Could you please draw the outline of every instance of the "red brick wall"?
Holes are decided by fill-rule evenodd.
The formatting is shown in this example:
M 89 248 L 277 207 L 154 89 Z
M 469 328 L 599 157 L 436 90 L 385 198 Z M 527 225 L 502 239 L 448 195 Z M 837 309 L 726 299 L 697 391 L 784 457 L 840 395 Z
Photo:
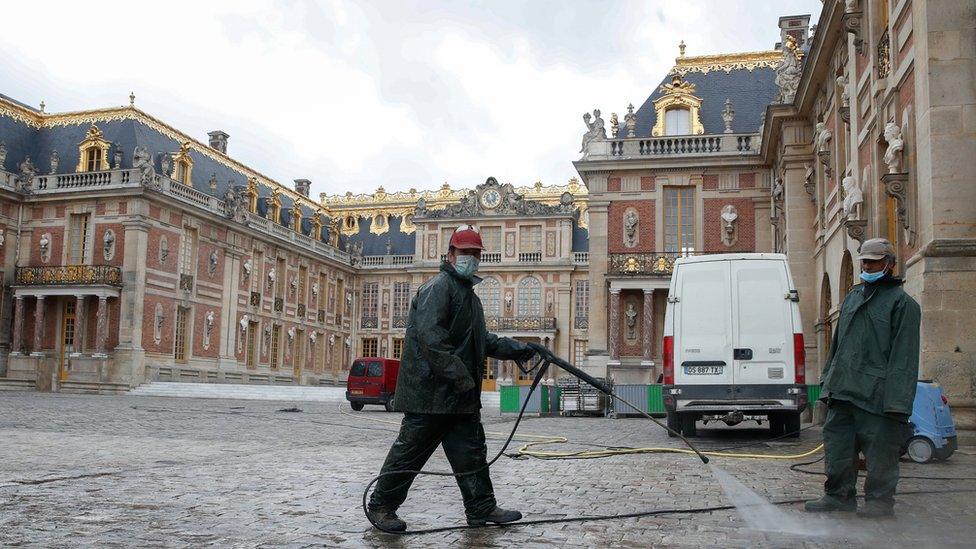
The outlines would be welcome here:
M 176 312 L 173 299 L 157 295 L 147 294 L 144 299 L 144 312 L 142 325 L 143 329 L 143 348 L 150 352 L 171 353 L 173 349 L 174 340 L 175 316 Z M 154 342 L 154 326 L 156 306 L 157 303 L 161 304 L 165 319 L 161 331 L 161 339 L 158 345 Z
M 220 328 L 221 310 L 219 306 L 214 307 L 197 304 L 194 308 L 194 316 L 192 336 L 192 341 L 193 351 L 192 356 L 214 358 L 218 356 L 218 347 L 220 339 Z M 206 326 L 206 316 L 207 312 L 212 310 L 214 313 L 214 323 L 210 338 L 209 349 L 204 349 L 204 342 Z
M 914 113 L 915 88 L 914 85 L 914 69 L 906 77 L 898 92 L 898 119 L 896 122 L 900 127 L 904 111 L 910 107 Z M 908 129 L 913 132 L 913 126 Z
M 611 253 L 626 253 L 630 252 L 637 253 L 654 251 L 655 245 L 655 200 L 633 200 L 631 201 L 615 201 L 610 204 L 608 218 L 608 248 Z M 627 248 L 624 244 L 624 237 L 623 218 L 627 209 L 632 207 L 636 209 L 639 217 L 638 232 L 638 244 L 633 248 Z
M 35 227 L 31 237 L 30 266 L 57 266 L 62 264 L 64 245 L 64 227 L 58 227 L 44 226 L 42 227 Z M 49 260 L 46 264 L 41 260 L 40 243 L 40 239 L 43 234 L 50 234 L 49 253 Z
M 739 173 L 739 187 L 744 189 L 747 188 L 755 188 L 756 175 L 753 171 L 748 173 Z
M 642 176 L 640 179 L 640 187 L 642 191 L 653 191 L 655 188 L 655 181 L 653 177 L 647 176 Z
M 118 205 L 118 213 L 122 215 L 128 214 L 127 213 L 127 202 L 125 201 L 120 201 Z
M 124 226 L 120 223 L 102 223 L 95 226 L 93 257 L 92 263 L 96 265 L 102 264 L 116 266 L 122 266 L 124 255 Z M 104 235 L 110 228 L 115 234 L 114 254 L 111 260 L 106 261 L 104 254 Z
M 736 252 L 746 252 L 755 250 L 755 214 L 753 200 L 749 198 L 715 198 L 703 200 L 704 230 L 704 241 L 705 251 Z M 722 208 L 727 204 L 731 204 L 736 208 L 738 217 L 735 223 L 736 235 L 736 241 L 731 247 L 727 247 L 722 241 L 722 224 L 720 216 Z
M 610 192 L 619 192 L 621 185 L 621 178 L 617 177 L 609 177 L 608 182 L 607 190 Z
M 643 312 L 642 308 L 643 298 L 643 291 L 629 291 L 625 290 L 621 292 L 619 312 L 619 322 L 620 332 L 618 335 L 618 347 L 620 356 L 627 357 L 643 357 Z M 626 336 L 627 332 L 626 317 L 627 304 L 632 301 L 637 312 L 637 317 L 636 338 L 632 340 L 628 340 Z
M 196 274 L 198 280 L 205 280 L 209 282 L 220 282 L 222 281 L 225 258 L 223 251 L 217 246 L 211 243 L 200 241 L 198 245 L 198 262 Z M 217 251 L 217 266 L 212 277 L 209 272 L 210 260 L 210 256 L 213 251 Z
M 718 189 L 718 184 L 719 176 L 715 174 L 709 174 L 703 176 L 702 190 L 714 190 Z
M 149 231 L 147 249 L 147 267 L 171 273 L 176 273 L 179 251 L 179 234 L 175 232 L 165 230 L 153 227 Z M 167 240 L 169 253 L 165 261 L 161 265 L 158 261 L 159 255 L 160 241 L 164 235 Z

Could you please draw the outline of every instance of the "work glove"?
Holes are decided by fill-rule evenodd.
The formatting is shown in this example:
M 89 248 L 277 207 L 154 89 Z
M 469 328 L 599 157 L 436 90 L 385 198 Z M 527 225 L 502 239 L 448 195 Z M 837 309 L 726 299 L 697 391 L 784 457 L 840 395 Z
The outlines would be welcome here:
M 536 350 L 532 344 L 523 344 L 521 349 L 517 351 L 517 355 L 515 358 L 516 361 L 523 363 L 530 361 L 536 354 Z
M 461 373 L 457 378 L 455 382 L 455 388 L 459 393 L 463 393 L 471 390 L 475 388 L 476 384 L 472 377 L 466 373 Z

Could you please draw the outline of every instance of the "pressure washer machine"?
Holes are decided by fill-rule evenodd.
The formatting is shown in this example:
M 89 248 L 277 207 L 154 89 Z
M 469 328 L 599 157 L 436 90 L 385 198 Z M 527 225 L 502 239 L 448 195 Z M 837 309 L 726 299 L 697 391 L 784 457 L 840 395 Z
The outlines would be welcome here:
M 949 458 L 958 447 L 957 436 L 948 401 L 940 386 L 931 380 L 919 380 L 913 405 L 913 411 L 909 419 L 901 454 L 906 455 L 915 463 L 928 463 L 934 460 L 943 461 Z

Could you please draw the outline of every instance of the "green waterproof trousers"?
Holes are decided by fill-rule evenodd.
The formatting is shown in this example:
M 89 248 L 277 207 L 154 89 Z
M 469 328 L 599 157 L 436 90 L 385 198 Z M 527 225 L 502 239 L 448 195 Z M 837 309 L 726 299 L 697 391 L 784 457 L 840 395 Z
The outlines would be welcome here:
M 867 472 L 864 489 L 866 502 L 892 506 L 899 477 L 899 462 L 903 424 L 897 419 L 868 412 L 846 401 L 832 399 L 828 404 L 828 410 L 823 429 L 823 439 L 825 446 L 825 470 L 827 477 L 825 484 L 825 493 L 844 506 L 856 506 L 856 486 L 859 452 L 865 456 Z
M 433 414 L 405 413 L 398 436 L 391 448 L 382 467 L 381 474 L 401 470 L 421 470 L 436 448 L 441 444 L 454 473 L 462 473 L 479 470 L 476 474 L 455 477 L 462 495 L 467 518 L 482 518 L 497 506 L 486 462 L 487 450 L 484 430 L 480 420 L 480 414 Z M 395 511 L 405 501 L 410 487 L 416 475 L 407 473 L 386 476 L 380 479 L 371 495 L 368 506 L 370 510 L 383 510 Z

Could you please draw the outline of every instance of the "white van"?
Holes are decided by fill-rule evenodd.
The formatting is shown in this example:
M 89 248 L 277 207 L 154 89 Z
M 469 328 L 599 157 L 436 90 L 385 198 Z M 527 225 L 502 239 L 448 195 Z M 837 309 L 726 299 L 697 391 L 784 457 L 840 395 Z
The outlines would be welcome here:
M 663 393 L 669 427 L 687 436 L 696 435 L 696 421 L 723 421 L 730 426 L 748 420 L 768 421 L 773 435 L 799 434 L 801 413 L 808 403 L 805 382 L 805 354 L 797 293 L 784 255 L 768 253 L 740 253 L 694 256 L 676 260 L 670 286 L 664 331 Z

